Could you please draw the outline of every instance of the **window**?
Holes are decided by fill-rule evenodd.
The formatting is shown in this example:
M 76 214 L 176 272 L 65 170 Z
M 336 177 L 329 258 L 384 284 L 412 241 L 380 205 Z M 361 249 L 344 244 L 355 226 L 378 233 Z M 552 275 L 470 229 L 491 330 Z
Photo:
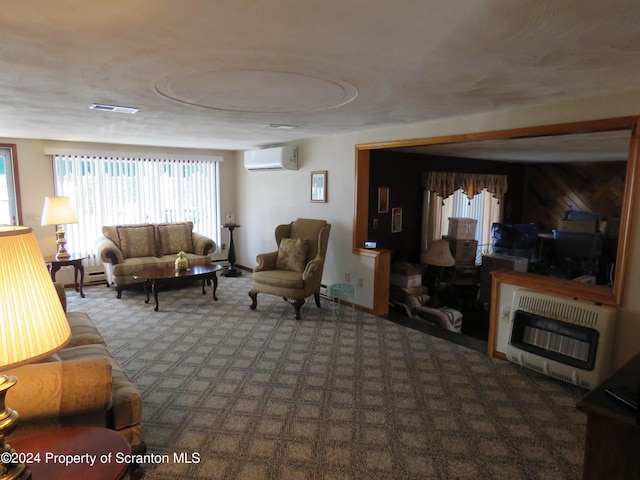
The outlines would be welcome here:
M 67 249 L 78 254 L 94 254 L 94 245 L 104 225 L 192 221 L 196 232 L 207 235 L 219 244 L 219 163 L 222 159 L 218 157 L 179 159 L 169 158 L 141 158 L 53 154 L 55 193 L 60 196 L 69 196 L 77 211 L 79 220 L 77 224 L 67 225 Z
M 491 243 L 491 227 L 493 223 L 502 222 L 502 210 L 500 200 L 495 198 L 486 188 L 469 200 L 462 190 L 458 189 L 443 202 L 441 224 L 440 229 L 445 235 L 448 230 L 449 217 L 456 217 L 469 218 L 477 220 L 477 224 L 475 240 L 478 240 L 478 250 L 476 259 L 476 263 L 480 263 L 482 253 L 488 250 Z
M 14 156 L 13 148 L 6 146 L 0 146 L 0 225 L 16 225 L 21 223 L 21 218 L 19 208 L 19 199 L 17 185 L 17 171 L 15 171 L 16 162 Z

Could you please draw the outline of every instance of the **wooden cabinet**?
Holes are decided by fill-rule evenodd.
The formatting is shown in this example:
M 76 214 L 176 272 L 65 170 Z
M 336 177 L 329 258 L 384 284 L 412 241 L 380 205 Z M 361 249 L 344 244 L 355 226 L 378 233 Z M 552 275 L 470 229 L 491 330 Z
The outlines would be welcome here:
M 606 393 L 607 387 L 616 384 L 632 386 L 637 386 L 640 379 L 640 354 L 638 354 L 602 384 L 590 392 L 577 403 L 577 408 L 587 413 L 587 426 L 584 461 L 583 479 L 596 480 L 606 479 L 611 480 L 640 479 L 640 428 L 638 412 L 626 406 Z

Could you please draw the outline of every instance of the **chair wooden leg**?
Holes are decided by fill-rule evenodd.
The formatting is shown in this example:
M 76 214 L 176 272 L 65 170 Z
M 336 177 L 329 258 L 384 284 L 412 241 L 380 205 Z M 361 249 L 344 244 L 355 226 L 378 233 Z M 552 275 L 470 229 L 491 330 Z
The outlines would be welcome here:
M 320 294 L 321 293 L 317 292 L 314 294 L 315 302 L 318 308 L 321 308 L 320 298 Z
M 258 292 L 254 290 L 252 290 L 248 292 L 249 297 L 252 299 L 252 304 L 250 305 L 250 309 L 252 310 L 255 310 L 257 306 L 257 296 Z
M 305 300 L 303 299 L 296 299 L 294 300 L 290 300 L 290 302 L 293 306 L 295 310 L 295 319 L 300 321 L 301 317 L 301 308 L 305 302 Z

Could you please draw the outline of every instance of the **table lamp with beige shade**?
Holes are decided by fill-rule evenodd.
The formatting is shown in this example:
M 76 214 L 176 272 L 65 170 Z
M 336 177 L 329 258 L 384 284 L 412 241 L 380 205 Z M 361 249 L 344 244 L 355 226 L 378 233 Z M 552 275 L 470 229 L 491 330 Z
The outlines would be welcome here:
M 78 217 L 75 209 L 71 203 L 70 198 L 65 196 L 55 196 L 51 197 L 45 197 L 41 221 L 41 225 L 57 225 L 56 238 L 57 249 L 56 260 L 67 260 L 71 257 L 66 248 L 66 242 L 64 225 L 69 224 L 78 223 Z
M 455 265 L 455 260 L 451 253 L 449 240 L 432 240 L 428 245 L 426 252 L 421 255 L 421 262 L 436 269 L 435 273 L 431 275 L 428 282 L 430 287 L 429 291 L 430 297 L 428 305 L 438 309 L 443 306 L 439 298 L 439 293 L 440 283 L 442 279 L 444 268 Z
M 25 480 L 30 478 L 30 471 L 23 463 L 15 462 L 15 451 L 4 441 L 15 429 L 18 422 L 18 413 L 5 405 L 5 394 L 18 380 L 15 376 L 1 373 L 6 370 L 45 358 L 64 346 L 70 338 L 71 332 L 58 295 L 50 277 L 41 252 L 31 228 L 22 226 L 0 226 L 0 479 Z

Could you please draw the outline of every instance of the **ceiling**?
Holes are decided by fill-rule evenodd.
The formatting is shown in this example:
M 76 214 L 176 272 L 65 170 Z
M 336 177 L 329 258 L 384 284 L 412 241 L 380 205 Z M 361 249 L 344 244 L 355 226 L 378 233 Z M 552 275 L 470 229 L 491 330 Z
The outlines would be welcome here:
M 629 152 L 630 140 L 630 130 L 611 131 L 522 138 L 515 138 L 500 140 L 488 140 L 401 148 L 397 148 L 392 150 L 415 154 L 450 157 L 500 161 L 515 163 L 573 163 L 596 162 L 627 161 Z
M 17 0 L 0 2 L 0 137 L 29 138 L 232 150 L 279 144 L 320 136 L 347 133 L 522 106 L 637 91 L 640 74 L 640 1 L 564 0 L 515 1 L 511 0 L 223 0 L 113 0 L 97 2 L 82 0 Z M 107 112 L 88 108 L 95 103 L 139 108 L 136 114 Z

